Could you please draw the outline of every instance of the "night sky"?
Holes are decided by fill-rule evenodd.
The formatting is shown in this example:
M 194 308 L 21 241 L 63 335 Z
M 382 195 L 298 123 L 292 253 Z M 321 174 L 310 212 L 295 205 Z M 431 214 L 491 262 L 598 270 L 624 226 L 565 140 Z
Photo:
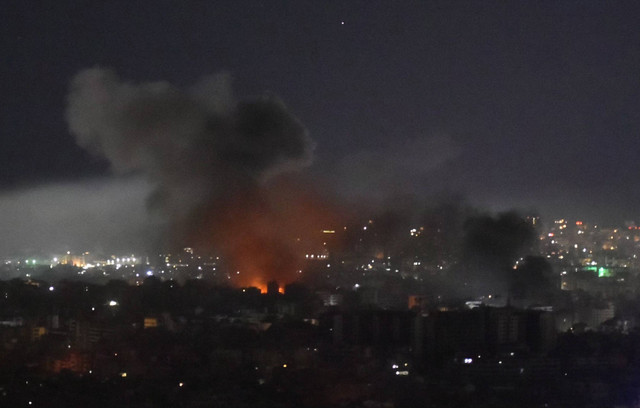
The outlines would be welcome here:
M 612 224 L 640 217 L 640 6 L 637 2 L 571 1 L 261 1 L 50 1 L 8 0 L 0 11 L 0 93 L 3 99 L 0 109 L 0 220 L 5 231 L 0 246 L 36 245 L 57 235 L 40 227 L 45 219 L 49 228 L 62 219 L 77 219 L 80 210 L 97 224 L 68 229 L 65 234 L 80 236 L 116 216 L 140 235 L 148 226 L 131 227 L 144 216 L 145 184 L 133 176 L 114 178 L 108 162 L 78 147 L 65 118 L 70 82 L 77 73 L 92 66 L 112 69 L 125 82 L 165 81 L 185 89 L 205 76 L 223 71 L 231 74 L 236 95 L 276 94 L 306 127 L 316 144 L 314 163 L 301 174 L 349 199 L 383 202 L 391 197 L 412 194 L 425 200 L 449 194 L 463 195 L 469 203 L 493 210 L 537 210 L 545 217 L 581 218 Z M 17 231 L 39 230 L 37 239 Z M 121 236 L 123 232 L 116 227 L 105 235 Z

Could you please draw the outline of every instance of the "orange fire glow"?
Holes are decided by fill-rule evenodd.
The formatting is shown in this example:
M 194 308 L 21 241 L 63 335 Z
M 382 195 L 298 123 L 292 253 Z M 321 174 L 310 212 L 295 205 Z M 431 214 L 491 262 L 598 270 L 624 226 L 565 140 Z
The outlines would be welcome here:
M 267 288 L 266 284 L 259 283 L 255 283 L 250 286 L 255 287 L 259 289 L 262 294 L 267 293 Z
M 255 281 L 251 286 L 257 288 L 262 294 L 266 294 L 268 292 L 268 288 L 267 285 L 259 281 Z M 279 293 L 284 294 L 284 286 L 279 286 L 278 291 Z
M 221 250 L 230 270 L 240 272 L 233 275 L 232 284 L 241 287 L 254 286 L 266 294 L 267 282 L 274 280 L 279 283 L 281 292 L 285 284 L 295 281 L 299 277 L 297 271 L 303 268 L 304 255 L 311 248 L 322 248 L 323 243 L 327 238 L 320 233 L 328 226 L 340 224 L 332 222 L 341 211 L 336 211 L 337 206 L 330 205 L 320 196 L 290 182 L 285 182 L 272 185 L 267 189 L 255 189 L 240 192 L 227 199 L 222 203 L 218 202 L 198 214 L 197 226 L 189 239 L 196 242 L 200 248 Z

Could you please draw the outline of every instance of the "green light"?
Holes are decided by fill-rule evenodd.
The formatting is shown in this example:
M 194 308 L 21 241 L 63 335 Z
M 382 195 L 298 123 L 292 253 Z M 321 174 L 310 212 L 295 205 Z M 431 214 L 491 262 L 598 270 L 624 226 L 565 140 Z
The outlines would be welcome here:
M 597 273 L 598 277 L 611 277 L 612 275 L 612 268 L 605 267 L 589 266 L 588 266 L 583 269 L 596 273 Z

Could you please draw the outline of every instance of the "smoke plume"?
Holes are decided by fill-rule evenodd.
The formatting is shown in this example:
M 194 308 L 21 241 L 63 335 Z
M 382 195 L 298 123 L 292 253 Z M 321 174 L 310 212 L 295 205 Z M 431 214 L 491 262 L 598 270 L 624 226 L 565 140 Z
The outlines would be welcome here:
M 112 71 L 94 67 L 78 73 L 73 80 L 68 98 L 67 117 L 70 129 L 80 146 L 108 159 L 116 173 L 143 173 L 154 187 L 147 199 L 148 208 L 166 219 L 171 227 L 166 233 L 173 245 L 198 246 L 222 251 L 234 267 L 274 277 L 295 267 L 289 245 L 278 235 L 279 214 L 264 190 L 265 183 L 276 175 L 310 165 L 314 145 L 305 128 L 287 109 L 281 100 L 272 95 L 237 101 L 231 91 L 230 76 L 223 74 L 207 77 L 189 89 L 182 89 L 165 82 L 135 84 L 124 82 Z M 250 285 L 253 277 L 238 282 Z

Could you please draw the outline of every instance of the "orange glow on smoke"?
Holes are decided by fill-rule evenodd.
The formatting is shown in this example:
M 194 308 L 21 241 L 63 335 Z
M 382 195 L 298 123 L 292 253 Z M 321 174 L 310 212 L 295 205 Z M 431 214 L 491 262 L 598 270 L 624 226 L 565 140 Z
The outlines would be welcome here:
M 271 185 L 268 189 L 253 188 L 248 191 L 239 191 L 229 197 L 217 202 L 195 215 L 190 235 L 188 239 L 202 249 L 215 249 L 221 251 L 232 277 L 229 283 L 241 287 L 253 286 L 260 289 L 262 293 L 266 293 L 267 282 L 277 280 L 281 292 L 285 284 L 295 281 L 299 275 L 297 271 L 303 268 L 304 256 L 312 248 L 321 248 L 327 237 L 320 233 L 329 226 L 340 225 L 333 221 L 340 212 L 323 197 L 308 191 L 305 187 L 288 182 Z

